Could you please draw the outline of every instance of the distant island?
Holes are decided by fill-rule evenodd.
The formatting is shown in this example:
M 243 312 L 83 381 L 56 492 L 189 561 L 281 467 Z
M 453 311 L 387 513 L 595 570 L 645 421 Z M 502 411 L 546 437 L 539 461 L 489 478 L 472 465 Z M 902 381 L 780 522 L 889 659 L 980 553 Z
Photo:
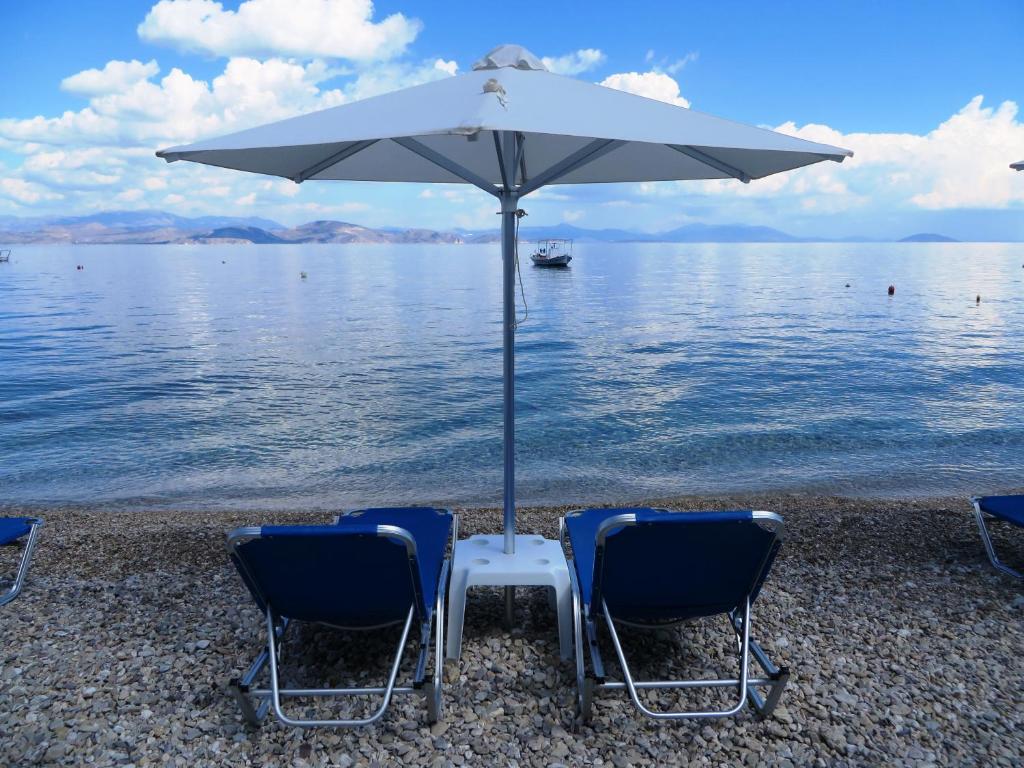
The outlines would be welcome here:
M 903 238 L 898 242 L 907 243 L 919 242 L 924 243 L 939 243 L 950 242 L 950 243 L 961 242 L 958 240 L 944 235 L 932 233 L 918 233 Z
M 0 215 L 0 244 L 267 244 L 426 243 L 449 244 L 497 242 L 500 235 L 498 229 L 439 231 L 421 228 L 375 228 L 334 220 L 319 220 L 292 227 L 262 217 L 185 217 L 161 211 L 110 211 L 83 216 L 22 218 Z M 851 242 L 881 242 L 869 237 L 828 238 L 822 237 L 799 237 L 771 227 L 736 224 L 712 224 L 694 223 L 658 233 L 647 233 L 621 229 L 587 229 L 563 223 L 552 226 L 524 226 L 520 232 L 522 239 L 571 238 L 581 242 L 750 243 Z M 959 242 L 941 234 L 920 233 L 904 238 L 898 242 Z

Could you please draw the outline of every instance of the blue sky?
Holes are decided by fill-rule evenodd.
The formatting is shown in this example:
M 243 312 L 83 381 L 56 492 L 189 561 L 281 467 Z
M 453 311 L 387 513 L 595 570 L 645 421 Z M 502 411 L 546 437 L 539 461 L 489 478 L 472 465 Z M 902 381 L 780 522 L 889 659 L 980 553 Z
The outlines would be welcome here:
M 720 182 L 566 188 L 531 202 L 531 222 L 626 227 L 654 232 L 694 221 L 766 224 L 800 234 L 891 236 L 928 229 L 966 238 L 1024 239 L 1024 174 L 1011 173 L 1007 164 L 1024 158 L 1024 44 L 1024 4 L 1020 0 L 965 2 L 586 3 L 426 3 L 354 0 L 253 0 L 218 3 L 207 0 L 93 0 L 87 4 L 39 0 L 0 5 L 6 45 L 0 63 L 0 214 L 84 213 L 109 208 L 158 208 L 185 214 L 259 214 L 292 223 L 328 216 L 373 225 L 490 226 L 492 204 L 473 190 L 363 184 L 291 184 L 223 171 L 166 167 L 151 154 L 156 149 L 467 70 L 478 56 L 499 42 L 520 42 L 568 74 L 855 150 L 854 160 L 740 186 Z

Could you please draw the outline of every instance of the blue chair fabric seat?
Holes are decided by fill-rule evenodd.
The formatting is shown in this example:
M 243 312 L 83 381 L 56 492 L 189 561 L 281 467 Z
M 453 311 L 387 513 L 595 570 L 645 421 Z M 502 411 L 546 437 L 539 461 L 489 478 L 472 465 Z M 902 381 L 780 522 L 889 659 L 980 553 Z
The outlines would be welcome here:
M 444 600 L 449 566 L 446 553 L 455 518 L 447 509 L 404 507 L 361 510 L 344 515 L 330 525 L 288 525 L 238 529 L 228 536 L 228 550 L 247 588 L 267 620 L 267 646 L 240 680 L 232 681 L 232 690 L 246 720 L 257 726 L 271 707 L 279 720 L 288 725 L 304 727 L 369 725 L 379 719 L 387 708 L 393 693 L 419 693 L 426 697 L 432 723 L 439 717 Z M 295 621 L 320 623 L 347 629 L 368 630 L 405 622 L 385 687 L 351 688 L 330 692 L 280 688 L 277 666 L 278 649 L 290 624 Z M 376 696 L 383 696 L 381 705 L 371 717 L 310 720 L 289 717 L 283 710 L 279 699 L 291 696 Z M 396 680 L 407 639 L 413 627 L 419 639 L 419 655 L 412 688 L 396 687 Z M 435 633 L 435 666 L 432 678 L 425 673 L 432 626 Z M 269 663 L 271 689 L 252 689 L 253 682 Z
M 635 623 L 663 623 L 719 614 L 741 607 L 746 596 L 756 599 L 780 544 L 775 534 L 751 523 L 752 511 L 700 512 L 671 512 L 649 508 L 589 509 L 566 518 L 565 524 L 572 546 L 582 600 L 590 607 L 595 581 L 594 567 L 597 531 L 607 519 L 623 514 L 634 515 L 636 523 L 607 532 L 602 594 L 614 616 Z M 728 567 L 723 567 L 722 556 L 729 558 Z
M 4 517 L 0 519 L 0 545 L 5 545 L 16 541 L 29 533 L 35 521 L 33 518 L 17 517 Z
M 978 498 L 979 504 L 982 511 L 1018 526 L 1024 527 L 1024 495 L 1005 495 L 1001 496 L 991 496 Z
M 729 716 L 738 712 L 748 701 L 761 716 L 767 716 L 776 705 L 790 674 L 786 668 L 774 665 L 750 635 L 751 606 L 758 597 L 781 546 L 782 518 L 771 513 L 742 510 L 703 512 L 685 512 L 637 507 L 583 510 L 568 514 L 562 524 L 572 550 L 571 573 L 576 600 L 575 623 L 577 653 L 578 715 L 585 722 L 590 716 L 594 691 L 626 689 L 634 704 L 648 717 L 667 720 Z M 740 657 L 740 675 L 728 680 L 634 681 L 615 623 L 654 627 L 722 614 L 726 617 L 731 632 L 735 634 Z M 726 710 L 653 711 L 642 701 L 639 691 L 661 689 L 687 689 L 724 686 L 736 688 L 739 702 Z M 608 680 L 598 638 L 598 626 L 607 627 L 624 681 Z M 750 655 L 765 673 L 761 678 L 748 675 Z M 589 651 L 591 675 L 586 674 L 583 647 Z M 764 699 L 757 688 L 766 686 L 769 694 Z
M 385 509 L 370 510 L 367 514 L 343 515 L 335 525 L 301 526 L 263 526 L 258 536 L 235 547 L 231 554 L 260 609 L 266 610 L 268 602 L 281 617 L 351 627 L 371 627 L 403 620 L 417 593 L 417 615 L 429 616 L 437 595 L 438 579 L 452 525 L 452 513 L 424 508 L 417 510 L 402 508 L 391 518 Z M 418 569 L 414 580 L 410 578 L 408 554 L 403 543 L 377 535 L 380 525 L 391 525 L 408 531 L 416 543 Z
M 453 516 L 448 510 L 417 507 L 401 508 L 371 508 L 340 516 L 336 525 L 393 525 L 409 531 L 417 543 L 418 560 L 425 607 L 434 605 L 439 577 L 445 555 L 445 549 L 451 534 Z

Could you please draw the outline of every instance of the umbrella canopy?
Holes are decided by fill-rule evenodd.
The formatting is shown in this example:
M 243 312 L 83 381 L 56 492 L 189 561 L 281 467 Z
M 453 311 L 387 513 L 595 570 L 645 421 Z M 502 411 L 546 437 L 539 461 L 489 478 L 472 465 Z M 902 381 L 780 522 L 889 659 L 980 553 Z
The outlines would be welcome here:
M 1012 163 L 1009 168 L 1019 171 L 1024 171 L 1024 160 L 1016 163 Z
M 471 72 L 182 147 L 163 150 L 157 155 L 171 161 L 180 159 L 292 179 L 470 183 L 499 186 L 506 182 L 490 134 L 516 133 L 523 147 L 514 185 L 521 185 L 520 196 L 544 184 L 738 178 L 747 181 L 825 160 L 843 161 L 850 151 L 803 140 L 549 72 L 527 52 L 507 45 L 481 60 Z M 586 152 L 586 162 L 572 163 L 551 175 L 561 162 Z M 438 164 L 435 153 L 449 162 Z
M 826 160 L 841 162 L 850 151 L 707 115 L 696 111 L 548 72 L 540 60 L 521 46 L 499 46 L 475 64 L 471 72 L 201 142 L 162 150 L 156 154 L 170 162 L 181 160 L 287 178 L 299 183 L 310 180 L 470 183 L 501 199 L 502 222 L 504 353 L 504 511 L 506 552 L 514 552 L 514 227 L 519 198 L 548 184 L 716 179 L 733 178 L 745 182 Z

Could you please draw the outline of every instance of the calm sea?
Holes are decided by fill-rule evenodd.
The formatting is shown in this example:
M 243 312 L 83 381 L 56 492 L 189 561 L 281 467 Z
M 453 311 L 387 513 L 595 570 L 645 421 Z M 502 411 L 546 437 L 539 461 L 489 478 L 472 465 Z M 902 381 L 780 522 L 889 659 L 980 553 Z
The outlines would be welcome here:
M 0 503 L 85 502 L 132 506 L 298 508 L 417 502 L 501 503 L 500 265 L 497 245 L 478 246 L 143 246 L 15 247 L 11 263 L 0 265 Z M 864 495 L 967 493 L 1024 485 L 1024 245 L 925 244 L 785 245 L 585 245 L 568 271 L 522 267 L 529 316 L 517 335 L 518 498 L 524 503 L 577 503 L 711 492 L 788 489 Z

